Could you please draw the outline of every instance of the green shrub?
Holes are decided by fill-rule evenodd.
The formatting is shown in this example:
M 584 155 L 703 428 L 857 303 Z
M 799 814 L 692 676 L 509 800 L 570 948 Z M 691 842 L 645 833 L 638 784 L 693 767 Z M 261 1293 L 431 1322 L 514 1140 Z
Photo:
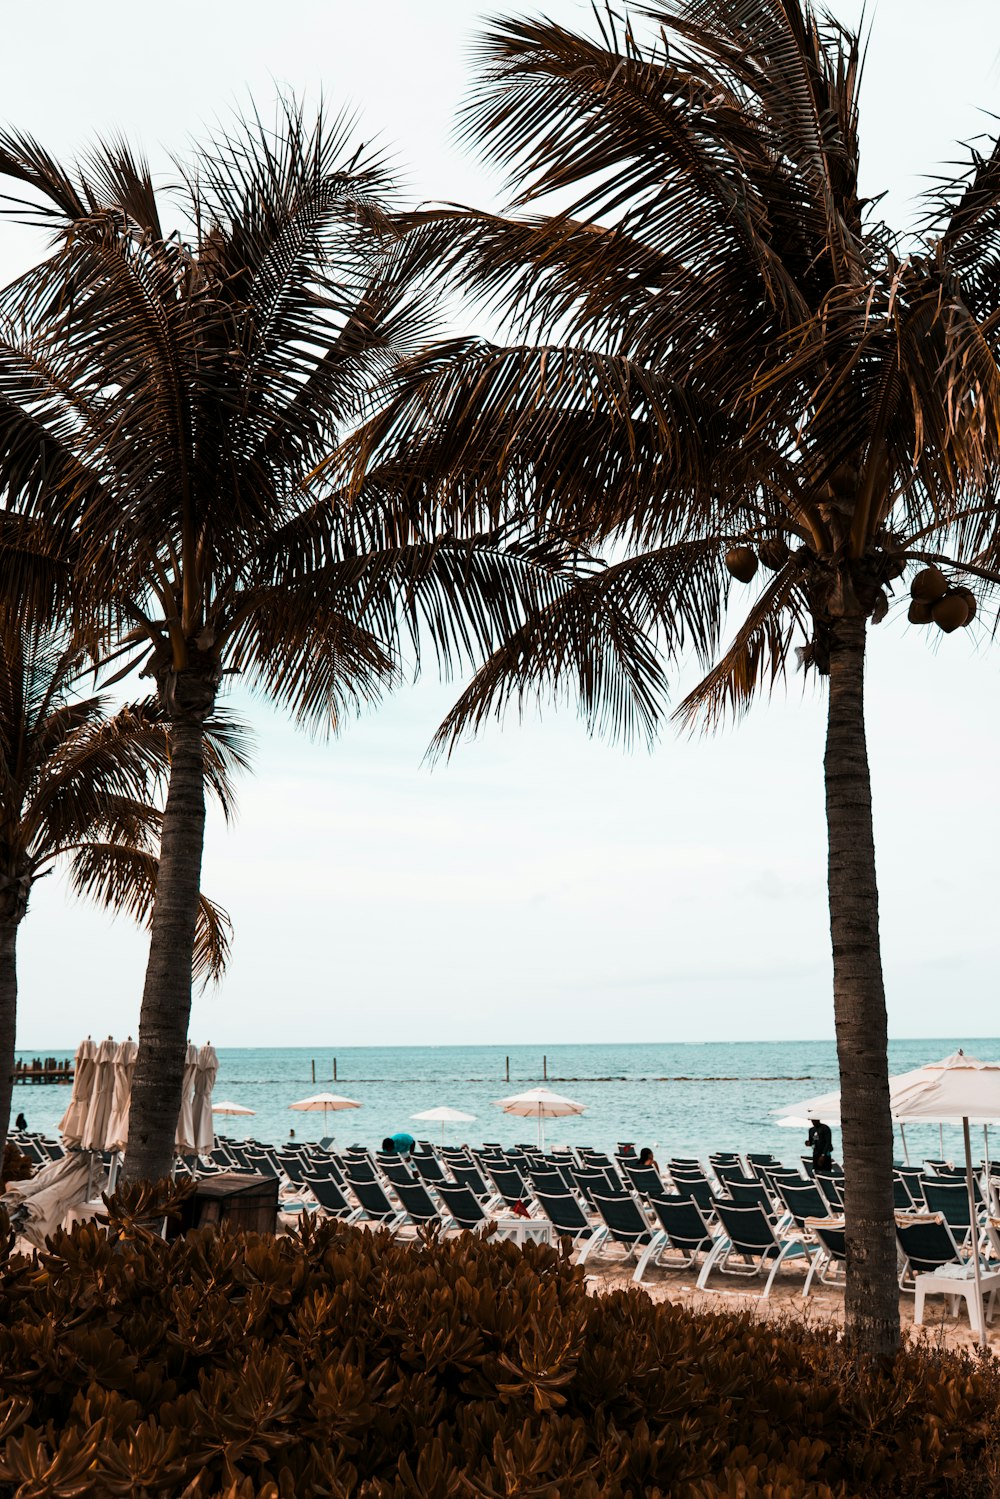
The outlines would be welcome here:
M 110 1205 L 110 1226 L 88 1224 L 58 1235 L 33 1259 L 0 1252 L 0 1495 L 29 1499 L 118 1495 L 242 1499 L 374 1499 L 547 1496 L 551 1499 L 711 1499 L 832 1499 L 993 1494 L 999 1379 L 992 1360 L 907 1348 L 889 1372 L 851 1364 L 827 1333 L 757 1322 L 744 1314 L 699 1315 L 636 1291 L 589 1297 L 579 1272 L 553 1250 L 462 1238 L 411 1245 L 336 1223 L 303 1226 L 301 1236 L 277 1237 L 199 1229 L 167 1245 L 143 1226 L 150 1203 L 135 1197 Z

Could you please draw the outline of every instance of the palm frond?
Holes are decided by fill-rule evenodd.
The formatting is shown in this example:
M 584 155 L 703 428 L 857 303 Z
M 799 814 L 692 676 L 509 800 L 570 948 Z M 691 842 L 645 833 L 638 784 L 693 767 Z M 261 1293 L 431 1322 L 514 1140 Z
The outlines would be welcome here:
M 114 912 L 124 912 L 148 927 L 155 902 L 158 861 L 154 855 L 144 850 L 108 843 L 93 842 L 82 845 L 72 855 L 69 868 L 71 884 L 75 892 Z M 223 976 L 230 952 L 232 924 L 227 912 L 202 894 L 199 899 L 192 977 L 205 983 L 218 980 Z

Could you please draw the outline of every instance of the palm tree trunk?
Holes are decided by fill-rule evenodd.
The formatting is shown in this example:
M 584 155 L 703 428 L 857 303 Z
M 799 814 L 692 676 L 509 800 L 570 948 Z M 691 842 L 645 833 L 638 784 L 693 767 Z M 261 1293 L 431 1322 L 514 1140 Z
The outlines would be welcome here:
M 840 1079 L 847 1253 L 846 1338 L 854 1350 L 879 1356 L 893 1356 L 899 1345 L 899 1314 L 893 1198 L 893 1146 L 888 1084 L 887 1023 L 880 946 L 870 781 L 865 732 L 863 692 L 866 621 L 863 617 L 834 620 L 831 646 L 825 776 L 829 848 L 829 898 L 834 970 L 834 1004 Z
M 195 718 L 177 716 L 172 724 L 170 738 L 171 760 L 169 786 L 162 827 L 159 866 L 139 1030 L 124 1173 L 129 1182 L 157 1180 L 169 1175 L 174 1157 L 175 1134 L 180 1104 L 191 1005 L 192 963 L 200 886 L 205 819 L 203 727 Z
M 16 922 L 0 923 L 0 1169 L 2 1165 L 12 1105 L 13 1074 L 16 1037 L 17 983 L 16 960 L 16 942 L 18 927 Z

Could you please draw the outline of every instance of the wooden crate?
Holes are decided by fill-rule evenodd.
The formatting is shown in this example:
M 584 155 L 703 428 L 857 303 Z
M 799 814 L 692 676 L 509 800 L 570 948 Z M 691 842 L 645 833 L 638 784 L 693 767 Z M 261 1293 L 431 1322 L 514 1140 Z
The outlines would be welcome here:
M 275 1233 L 278 1207 L 278 1179 L 271 1176 L 240 1173 L 221 1173 L 199 1181 L 196 1192 L 185 1204 L 180 1231 L 185 1233 L 189 1228 L 200 1227 L 225 1221 L 230 1228 L 265 1233 Z

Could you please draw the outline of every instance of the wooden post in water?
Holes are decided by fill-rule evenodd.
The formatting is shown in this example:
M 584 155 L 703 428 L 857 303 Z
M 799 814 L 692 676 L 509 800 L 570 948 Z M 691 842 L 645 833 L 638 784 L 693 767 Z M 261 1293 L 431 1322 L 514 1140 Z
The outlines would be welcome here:
M 312 1072 L 312 1081 L 315 1085 L 316 1077 L 315 1059 L 313 1059 L 311 1064 Z
M 336 1082 L 337 1080 L 337 1059 L 335 1056 L 333 1059 L 333 1081 Z
M 506 1069 L 506 1080 L 509 1084 L 510 1078 L 509 1055 L 505 1057 Z
M 543 1080 L 547 1082 L 547 1057 L 543 1055 Z

